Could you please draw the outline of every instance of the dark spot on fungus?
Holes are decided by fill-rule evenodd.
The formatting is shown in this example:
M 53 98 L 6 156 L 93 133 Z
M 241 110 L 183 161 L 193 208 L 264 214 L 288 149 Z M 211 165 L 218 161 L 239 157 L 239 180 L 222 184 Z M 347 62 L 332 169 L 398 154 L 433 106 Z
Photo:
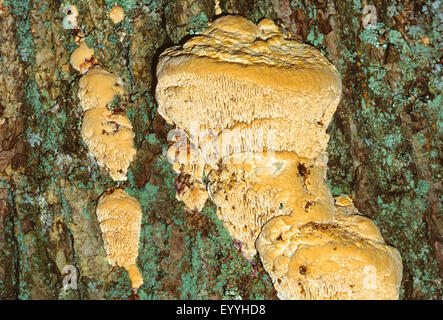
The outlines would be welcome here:
M 301 282 L 299 280 L 298 282 L 298 286 L 300 287 L 301 293 L 302 294 L 306 293 L 305 292 L 304 288 Z
M 311 206 L 313 205 L 313 201 L 310 201 L 308 200 L 305 205 L 304 208 L 306 210 Z
M 303 265 L 299 267 L 299 273 L 304 276 L 305 275 L 306 275 L 307 268 L 305 268 L 307 267 Z
M 306 164 L 300 163 L 299 162 L 298 168 L 297 166 L 299 175 L 303 177 L 304 178 L 305 178 L 309 175 L 310 171 L 309 170 L 305 165 Z

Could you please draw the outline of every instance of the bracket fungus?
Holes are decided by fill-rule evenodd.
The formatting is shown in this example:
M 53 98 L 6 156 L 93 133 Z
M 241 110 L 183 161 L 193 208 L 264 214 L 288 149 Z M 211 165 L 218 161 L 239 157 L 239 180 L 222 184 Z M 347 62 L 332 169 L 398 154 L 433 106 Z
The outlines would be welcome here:
M 179 176 L 177 177 L 175 185 L 176 189 L 176 198 L 184 203 L 186 208 L 191 211 L 202 211 L 208 197 L 208 193 L 202 180 L 204 173 L 204 168 L 205 164 L 203 159 L 201 158 L 197 149 L 186 137 L 184 133 L 180 131 L 173 131 L 168 138 L 175 142 L 167 149 L 167 157 L 174 170 Z
M 98 165 L 105 167 L 113 180 L 123 181 L 127 179 L 127 169 L 135 155 L 136 151 L 133 145 L 134 133 L 130 122 L 126 115 L 119 113 L 115 113 L 105 108 L 95 108 L 84 113 L 81 134 L 89 149 L 89 151 L 97 160 Z
M 89 69 L 93 67 L 96 62 L 94 56 L 94 49 L 88 47 L 86 43 L 82 42 L 79 46 L 79 47 L 75 49 L 71 55 L 70 60 L 71 65 L 74 69 L 82 74 L 86 73 Z
M 80 78 L 78 95 L 81 106 L 84 112 L 81 134 L 88 147 L 90 153 L 96 158 L 99 165 L 105 167 L 113 180 L 121 181 L 127 179 L 127 170 L 134 157 L 136 152 L 133 141 L 135 136 L 130 122 L 125 113 L 120 110 L 109 110 L 108 104 L 113 102 L 117 95 L 123 94 L 123 83 L 121 79 L 98 66 L 94 56 L 94 50 L 89 48 L 83 41 L 71 56 L 71 66 L 84 75 Z
M 111 20 L 112 20 L 114 24 L 117 24 L 124 20 L 125 16 L 124 9 L 120 6 L 116 4 L 112 7 L 112 8 L 108 15 Z
M 81 129 L 81 134 L 88 147 L 89 151 L 96 159 L 98 164 L 105 167 L 113 180 L 126 180 L 128 168 L 136 152 L 134 145 L 134 134 L 131 123 L 126 114 L 119 106 L 111 109 L 108 105 L 114 102 L 117 95 L 123 94 L 123 83 L 121 79 L 101 68 L 94 56 L 94 50 L 88 47 L 82 38 L 79 46 L 71 55 L 70 62 L 73 68 L 82 74 L 79 83 L 78 97 L 83 111 L 83 121 Z M 128 271 L 133 290 L 139 288 L 143 283 L 143 278 L 136 264 L 140 234 L 142 214 L 141 206 L 135 198 L 131 197 L 122 189 L 111 189 L 100 197 L 97 204 L 96 213 L 102 233 L 108 261 L 111 265 L 122 266 Z
M 85 111 L 96 108 L 107 108 L 107 104 L 112 102 L 115 96 L 123 94 L 123 81 L 118 77 L 97 66 L 88 72 L 80 79 L 78 95 L 83 111 Z
M 328 207 L 332 201 L 331 194 L 321 186 L 310 185 L 308 191 L 302 177 L 297 177 L 298 167 L 308 165 L 316 168 L 317 176 L 323 179 L 326 172 L 326 150 L 328 139 L 326 128 L 340 99 L 341 84 L 338 72 L 318 50 L 306 44 L 285 38 L 271 20 L 265 19 L 256 25 L 244 18 L 236 16 L 224 16 L 213 22 L 210 28 L 181 46 L 169 48 L 161 56 L 158 64 L 156 96 L 159 106 L 159 113 L 169 122 L 184 130 L 206 165 L 209 181 L 209 194 L 218 207 L 218 215 L 234 238 L 242 242 L 242 251 L 249 259 L 256 253 L 255 241 L 263 225 L 272 217 L 283 214 L 299 213 L 305 215 L 307 201 L 322 203 Z M 326 210 L 315 219 L 330 219 L 331 213 Z M 267 163 L 257 164 L 256 159 L 266 158 Z M 257 174 L 261 169 L 266 169 L 268 174 Z M 288 182 L 298 186 L 289 188 Z
M 270 275 L 280 299 L 289 299 L 304 300 L 308 299 L 335 300 L 365 300 L 398 299 L 399 288 L 402 277 L 402 262 L 398 250 L 385 244 L 375 224 L 369 219 L 343 207 L 337 207 L 336 214 L 332 222 L 318 222 L 300 223 L 291 216 L 281 216 L 273 219 L 265 225 L 257 241 L 257 248 L 264 266 Z
M 187 175 L 191 191 L 195 181 L 200 188 L 204 172 L 208 194 L 217 206 L 217 214 L 229 232 L 241 245 L 243 254 L 249 259 L 258 251 L 265 268 L 270 274 L 281 299 L 397 299 L 402 272 L 401 258 L 397 250 L 386 245 L 372 221 L 358 214 L 350 201 L 344 198 L 337 199 L 337 208 L 326 183 L 328 134 L 326 130 L 340 100 L 342 85 L 338 71 L 318 50 L 309 45 L 287 38 L 270 19 L 264 19 L 257 25 L 240 16 L 225 16 L 216 20 L 200 35 L 192 38 L 182 45 L 169 48 L 161 54 L 158 62 L 156 95 L 159 113 L 171 124 L 184 131 L 189 142 L 177 141 L 169 148 L 168 157 L 177 172 Z M 185 202 L 193 199 L 180 197 Z
M 136 263 L 138 252 L 142 214 L 142 210 L 139 203 L 135 198 L 131 197 L 123 190 L 116 189 L 108 193 L 105 193 L 98 201 L 96 212 L 102 233 L 108 262 L 112 265 L 124 267 L 128 272 L 133 288 L 136 289 L 143 284 L 143 279 Z

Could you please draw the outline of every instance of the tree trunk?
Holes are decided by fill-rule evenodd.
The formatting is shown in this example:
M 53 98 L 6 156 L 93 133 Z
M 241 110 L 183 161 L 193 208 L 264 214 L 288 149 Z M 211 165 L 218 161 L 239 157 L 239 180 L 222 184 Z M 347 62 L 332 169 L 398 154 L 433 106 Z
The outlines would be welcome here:
M 272 283 L 257 258 L 252 264 L 243 257 L 215 215 L 215 206 L 208 201 L 202 213 L 187 212 L 175 198 L 175 176 L 165 156 L 167 132 L 171 129 L 158 114 L 154 97 L 156 60 L 163 50 L 204 29 L 216 14 L 214 0 L 96 0 L 92 1 L 0 0 L 0 299 L 277 299 Z M 437 1 L 367 1 L 220 0 L 221 14 L 238 14 L 257 22 L 265 17 L 271 18 L 293 38 L 310 43 L 322 51 L 338 68 L 344 85 L 342 100 L 330 126 L 328 178 L 333 195 L 348 194 L 353 198 L 357 208 L 376 222 L 386 242 L 400 250 L 404 271 L 401 292 L 401 299 L 442 299 L 443 254 L 442 179 L 442 84 L 441 80 L 442 20 Z M 70 55 L 76 47 L 74 32 L 63 28 L 63 5 L 75 5 L 79 11 L 78 23 L 104 68 L 123 79 L 125 93 L 122 98 L 135 132 L 136 158 L 130 166 L 127 182 L 115 183 L 90 155 L 80 135 L 82 112 L 77 96 L 79 75 L 69 64 Z M 95 210 L 97 198 L 112 186 L 121 186 L 141 203 L 143 214 L 138 263 L 145 281 L 135 297 L 131 292 L 131 285 L 125 269 L 108 265 Z M 125 20 L 115 25 L 107 16 L 115 1 L 125 10 Z M 77 287 L 64 290 L 63 280 L 75 274 Z

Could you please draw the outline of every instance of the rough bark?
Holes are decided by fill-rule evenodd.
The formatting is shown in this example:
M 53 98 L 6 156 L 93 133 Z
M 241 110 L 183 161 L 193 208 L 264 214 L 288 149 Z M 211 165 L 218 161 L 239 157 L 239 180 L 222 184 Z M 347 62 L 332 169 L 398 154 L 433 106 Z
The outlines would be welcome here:
M 272 283 L 256 257 L 258 275 L 238 251 L 215 215 L 213 203 L 208 202 L 201 214 L 187 212 L 175 198 L 175 176 L 164 154 L 167 145 L 166 136 L 169 128 L 157 113 L 154 96 L 156 59 L 161 51 L 202 30 L 215 16 L 214 0 L 121 0 L 69 1 L 0 0 L 0 299 L 216 299 L 276 299 Z M 442 18 L 437 1 L 361 1 L 220 0 L 221 14 L 239 14 L 256 22 L 265 17 L 271 18 L 294 38 L 310 43 L 322 51 L 339 69 L 344 85 L 342 101 L 330 126 L 329 163 L 328 180 L 334 195 L 350 194 L 359 210 L 375 221 L 388 243 L 400 250 L 404 263 L 401 299 L 442 299 L 443 254 L 442 181 L 441 55 Z M 75 48 L 74 35 L 62 27 L 62 5 L 73 4 L 79 9 L 79 24 L 86 34 L 86 41 L 95 48 L 100 65 L 123 79 L 125 92 L 122 101 L 136 133 L 137 157 L 130 167 L 128 182 L 116 184 L 87 154 L 87 148 L 79 134 L 82 115 L 77 96 L 79 74 L 69 66 L 69 56 Z M 145 281 L 137 296 L 132 295 L 126 270 L 108 265 L 95 212 L 96 201 L 108 187 L 120 185 L 140 201 L 143 210 L 142 231 L 138 262 Z M 65 265 L 73 265 L 78 275 L 78 289 L 62 290 Z M 115 26 L 106 15 L 115 1 L 125 9 L 126 19 Z M 365 29 L 363 7 L 369 4 L 376 6 L 377 28 Z

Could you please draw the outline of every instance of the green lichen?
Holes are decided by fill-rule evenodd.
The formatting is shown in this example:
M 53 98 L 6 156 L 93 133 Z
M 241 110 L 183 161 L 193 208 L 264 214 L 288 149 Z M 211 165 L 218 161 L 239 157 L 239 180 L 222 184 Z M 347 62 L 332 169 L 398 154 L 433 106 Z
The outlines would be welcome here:
M 201 12 L 198 16 L 194 17 L 192 17 L 190 22 L 188 25 L 187 32 L 189 35 L 193 35 L 201 33 L 201 31 L 208 27 L 208 23 L 209 21 L 207 15 L 203 12 Z

